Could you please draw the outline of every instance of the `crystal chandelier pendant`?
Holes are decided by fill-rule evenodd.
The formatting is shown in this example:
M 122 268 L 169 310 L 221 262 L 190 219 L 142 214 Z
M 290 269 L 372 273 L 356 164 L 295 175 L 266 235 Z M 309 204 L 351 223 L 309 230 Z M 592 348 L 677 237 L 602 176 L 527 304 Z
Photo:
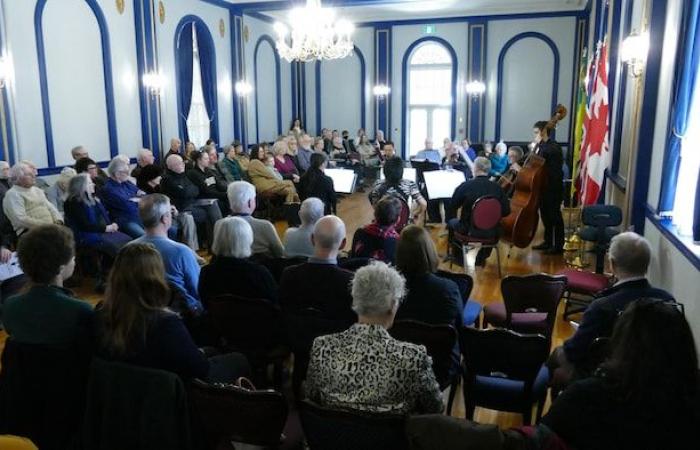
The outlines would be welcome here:
M 351 54 L 354 46 L 351 36 L 354 29 L 353 25 L 345 20 L 335 20 L 335 15 L 333 10 L 321 7 L 321 0 L 307 0 L 305 8 L 294 8 L 290 13 L 291 32 L 286 26 L 280 23 L 275 23 L 275 30 L 278 36 L 276 47 L 281 57 L 290 62 L 296 61 L 305 62 L 316 60 L 326 60 L 343 58 Z

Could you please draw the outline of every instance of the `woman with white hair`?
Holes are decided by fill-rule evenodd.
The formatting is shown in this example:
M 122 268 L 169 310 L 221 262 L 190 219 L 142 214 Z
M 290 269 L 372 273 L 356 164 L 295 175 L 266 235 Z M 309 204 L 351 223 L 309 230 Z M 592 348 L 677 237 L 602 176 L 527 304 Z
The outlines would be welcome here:
M 309 398 L 323 406 L 334 408 L 405 414 L 439 413 L 444 409 L 440 391 L 432 370 L 432 362 L 424 347 L 393 339 L 386 330 L 392 326 L 396 312 L 405 294 L 405 280 L 397 271 L 384 263 L 377 262 L 357 270 L 352 282 L 353 309 L 358 315 L 358 322 L 346 331 L 316 338 L 313 344 L 307 376 L 306 393 Z
M 502 140 L 496 144 L 495 148 L 495 152 L 490 154 L 489 157 L 492 166 L 489 175 L 493 177 L 497 177 L 502 175 L 506 171 L 508 167 L 508 163 L 507 146 Z
M 71 179 L 77 175 L 77 172 L 72 167 L 64 167 L 55 183 L 47 190 L 46 194 L 49 201 L 62 213 L 64 212 L 64 203 L 68 195 L 68 185 Z
M 138 198 L 144 194 L 130 179 L 130 166 L 121 156 L 117 156 L 110 161 L 107 170 L 110 177 L 100 191 L 99 196 L 112 217 L 118 225 L 120 230 L 133 238 L 137 238 L 141 236 L 145 233 L 138 211 Z
M 227 217 L 216 222 L 214 229 L 214 236 L 211 250 L 213 257 L 210 264 L 202 268 L 200 275 L 198 291 L 203 305 L 207 308 L 207 302 L 218 296 L 227 294 L 256 299 L 265 299 L 277 303 L 277 285 L 273 277 L 267 268 L 248 259 L 252 255 L 253 231 L 249 223 L 239 217 Z
M 300 178 L 298 169 L 297 168 L 292 157 L 289 153 L 293 145 L 296 149 L 296 140 L 292 139 L 283 138 L 273 143 L 274 163 L 275 169 L 282 175 L 283 179 L 293 181 L 294 183 L 298 183 Z
M 311 197 L 303 201 L 298 214 L 302 224 L 298 227 L 291 227 L 287 229 L 284 236 L 285 257 L 311 257 L 314 253 L 314 247 L 311 238 L 315 223 L 324 215 L 324 204 L 319 198 Z

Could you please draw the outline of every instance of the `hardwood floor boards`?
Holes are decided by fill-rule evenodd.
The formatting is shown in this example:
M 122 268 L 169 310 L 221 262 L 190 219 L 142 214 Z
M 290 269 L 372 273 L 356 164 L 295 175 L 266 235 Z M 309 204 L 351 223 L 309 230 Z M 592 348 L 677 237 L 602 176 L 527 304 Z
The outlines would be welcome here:
M 508 257 L 509 248 L 503 242 L 500 246 L 503 277 L 509 274 L 553 273 L 566 267 L 562 256 L 547 256 L 530 249 L 511 249 Z M 474 279 L 474 288 L 471 297 L 484 305 L 502 301 L 499 279 L 496 266 L 495 251 L 487 262 L 486 267 L 473 270 L 473 254 L 469 256 L 468 272 Z M 338 214 L 346 223 L 347 241 L 346 249 L 350 246 L 355 229 L 372 221 L 373 211 L 365 193 L 355 193 L 342 199 L 338 206 Z M 477 408 L 475 420 L 484 423 L 493 423 L 505 428 L 521 425 L 521 415 L 506 413 Z M 557 318 L 553 338 L 553 346 L 558 346 L 574 332 L 570 323 L 562 321 L 560 312 Z M 74 290 L 78 297 L 95 305 L 102 297 L 93 290 L 94 280 L 87 280 Z M 428 227 L 441 255 L 445 255 L 447 246 L 447 237 L 444 225 Z M 453 406 L 452 415 L 458 417 L 464 417 L 464 405 L 460 386 Z M 275 225 L 279 235 L 283 237 L 287 224 L 279 220 Z M 450 269 L 449 263 L 442 263 L 440 268 L 462 273 L 462 267 L 455 265 Z M 3 345 L 7 335 L 0 331 L 0 349 Z M 538 242 L 542 239 L 540 229 L 534 242 Z

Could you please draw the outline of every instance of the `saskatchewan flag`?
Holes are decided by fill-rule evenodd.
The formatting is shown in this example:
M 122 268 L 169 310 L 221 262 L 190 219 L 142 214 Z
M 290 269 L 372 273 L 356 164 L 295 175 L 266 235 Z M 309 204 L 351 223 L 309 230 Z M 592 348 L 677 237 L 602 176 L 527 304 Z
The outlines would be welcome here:
M 589 93 L 590 75 L 593 65 L 592 63 L 594 58 L 588 59 L 587 51 L 584 49 L 582 56 L 579 74 L 579 80 L 577 94 L 577 102 L 575 112 L 574 135 L 572 166 L 572 173 L 573 187 L 571 191 L 571 195 L 574 203 L 576 203 L 577 196 L 576 191 L 580 189 L 580 182 L 576 182 L 579 175 L 582 139 L 583 137 L 583 124 L 586 114 L 586 110 L 588 102 Z

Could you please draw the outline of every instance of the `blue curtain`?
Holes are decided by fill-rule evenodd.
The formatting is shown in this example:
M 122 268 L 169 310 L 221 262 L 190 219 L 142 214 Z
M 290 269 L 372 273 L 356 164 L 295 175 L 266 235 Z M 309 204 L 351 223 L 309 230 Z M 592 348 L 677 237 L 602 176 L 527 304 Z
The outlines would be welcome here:
M 690 0 L 687 8 L 684 12 L 685 22 L 684 27 L 685 31 L 680 33 L 682 49 L 678 54 L 680 59 L 674 106 L 671 118 L 671 131 L 668 142 L 662 170 L 664 175 L 662 183 L 658 208 L 658 212 L 668 212 L 673 210 L 681 156 L 681 139 L 686 133 L 689 122 L 689 115 L 694 91 L 696 87 L 700 57 L 700 0 Z M 698 223 L 698 210 L 696 201 L 695 216 L 695 223 Z
M 693 241 L 700 244 L 700 168 L 698 174 L 698 182 L 696 186 L 695 201 L 694 211 L 693 234 Z
M 202 23 L 196 22 L 195 27 L 197 38 L 202 85 L 202 89 L 205 106 L 210 122 L 210 137 L 220 144 L 219 137 L 217 110 L 217 85 L 216 66 L 214 42 L 206 26 Z
M 192 24 L 186 24 L 178 36 L 176 52 L 177 59 L 176 63 L 177 67 L 178 105 L 178 124 L 183 143 L 189 140 L 187 128 L 187 117 L 191 106 L 193 77 L 193 28 Z

